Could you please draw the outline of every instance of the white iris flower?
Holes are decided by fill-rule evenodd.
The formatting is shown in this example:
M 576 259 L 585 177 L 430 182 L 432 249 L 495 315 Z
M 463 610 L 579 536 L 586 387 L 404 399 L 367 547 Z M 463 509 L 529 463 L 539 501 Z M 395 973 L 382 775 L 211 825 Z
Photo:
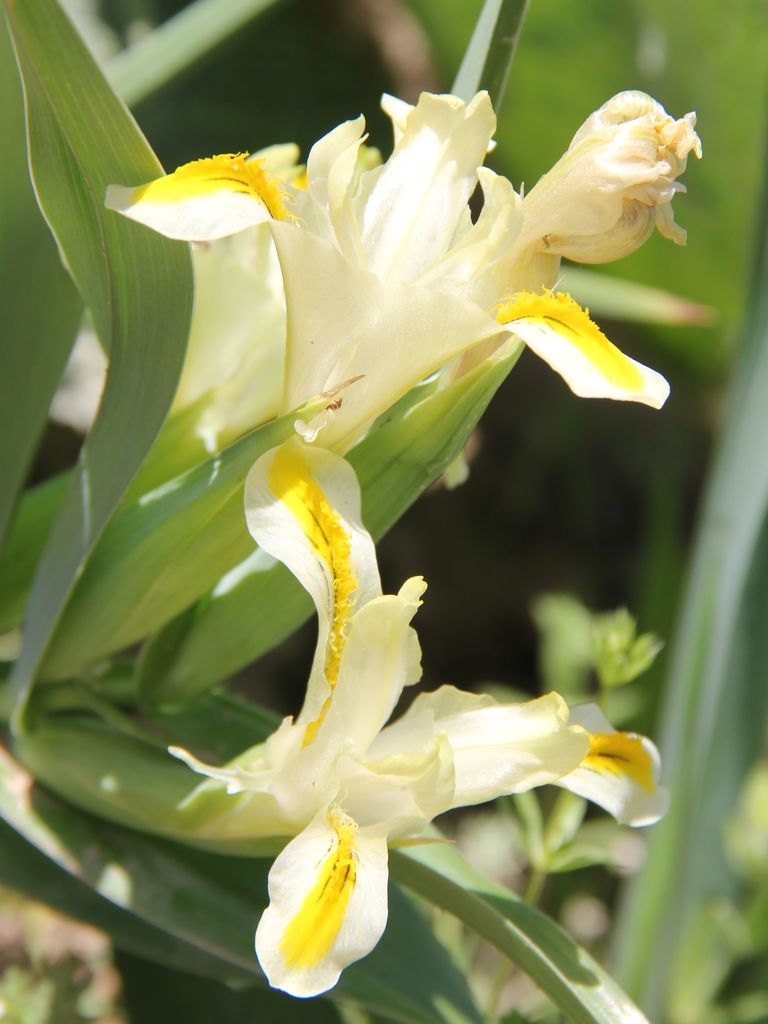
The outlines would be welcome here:
M 451 373 L 460 372 L 466 350 L 485 353 L 517 339 L 546 360 L 578 395 L 635 401 L 659 408 L 669 394 L 665 378 L 618 351 L 568 295 L 553 294 L 561 256 L 593 264 L 626 255 L 643 242 L 655 225 L 676 242 L 685 241 L 672 216 L 670 204 L 689 152 L 702 153 L 692 113 L 677 122 L 646 94 L 631 92 L 616 96 L 585 121 L 562 160 L 522 199 L 505 178 L 482 166 L 497 123 L 488 95 L 480 92 L 468 105 L 454 96 L 423 94 L 415 107 L 384 98 L 395 132 L 395 148 L 386 163 L 370 169 L 360 157 L 365 125 L 362 116 L 337 127 L 315 144 L 308 157 L 306 190 L 284 184 L 258 159 L 227 155 L 192 162 L 165 177 L 138 187 L 110 186 L 106 205 L 171 237 L 191 241 L 218 239 L 267 222 L 280 259 L 287 305 L 287 343 L 281 412 L 354 381 L 318 424 L 325 445 L 344 452 L 381 413 L 421 379 L 452 362 Z M 468 201 L 479 184 L 483 197 L 483 209 L 473 224 Z
M 403 690 L 421 675 L 419 643 L 411 622 L 426 586 L 420 577 L 409 578 L 396 595 L 382 595 L 373 542 L 361 523 L 359 486 L 352 468 L 339 455 L 294 440 L 257 460 L 246 483 L 246 515 L 250 531 L 261 548 L 286 564 L 310 594 L 318 612 L 318 640 L 304 705 L 297 719 L 287 718 L 266 742 L 246 751 L 227 767 L 210 767 L 178 747 L 172 752 L 207 778 L 185 803 L 197 835 L 258 838 L 293 836 L 276 859 L 269 875 L 269 902 L 256 931 L 256 954 L 271 984 L 297 996 L 313 996 L 334 986 L 344 966 L 368 953 L 380 938 L 387 920 L 387 844 L 418 835 L 438 813 L 554 782 L 598 802 L 623 822 L 637 825 L 655 822 L 666 810 L 667 792 L 657 786 L 659 763 L 654 745 L 643 737 L 614 732 L 594 706 L 570 710 L 555 692 L 523 704 L 500 704 L 489 696 L 466 693 L 449 686 L 417 696 L 404 716 L 387 725 Z

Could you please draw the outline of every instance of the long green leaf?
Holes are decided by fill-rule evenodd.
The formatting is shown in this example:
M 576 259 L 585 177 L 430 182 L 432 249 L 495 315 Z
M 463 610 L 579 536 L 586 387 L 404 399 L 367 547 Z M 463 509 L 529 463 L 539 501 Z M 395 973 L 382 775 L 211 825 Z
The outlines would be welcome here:
M 451 91 L 468 102 L 481 89 L 487 90 L 497 112 L 501 104 L 528 5 L 528 0 L 486 0 Z
M 652 835 L 647 866 L 631 888 L 620 922 L 619 961 L 624 982 L 653 1013 L 659 1013 L 690 929 L 710 896 L 734 897 L 738 883 L 724 853 L 723 825 L 735 806 L 747 770 L 763 749 L 768 702 L 768 634 L 768 452 L 765 444 L 768 380 L 768 196 L 766 190 L 750 312 L 738 356 L 723 434 L 715 457 L 698 532 L 671 663 L 662 722 L 662 758 L 673 798 L 669 814 Z
M 74 877 L 82 881 L 111 902 L 171 936 L 220 961 L 222 979 L 246 978 L 263 985 L 263 979 L 253 952 L 253 933 L 266 899 L 267 860 L 225 857 L 190 849 L 95 819 L 32 787 L 32 778 L 6 753 L 0 750 L 0 815 L 30 843 Z M 352 1000 L 387 1018 L 407 1024 L 468 1024 L 479 1020 L 463 979 L 408 898 L 395 886 L 390 887 L 390 919 L 385 936 L 371 955 L 346 971 L 332 996 Z
M 605 273 L 567 265 L 562 268 L 560 287 L 569 292 L 584 306 L 588 306 L 593 314 L 623 320 L 659 324 L 700 326 L 713 323 L 718 318 L 714 308 L 691 301 L 661 289 L 611 276 Z
M 191 313 L 192 282 L 188 250 L 155 235 L 103 209 L 104 188 L 112 181 L 148 179 L 162 170 L 133 120 L 108 85 L 55 0 L 6 0 L 6 14 L 24 86 L 30 158 L 37 197 L 110 357 L 110 368 L 98 417 L 84 447 L 70 489 L 39 566 L 31 594 L 25 628 L 25 643 L 15 674 L 21 712 L 68 596 L 102 531 L 141 464 L 162 423 L 173 396 L 183 360 Z
M 106 75 L 115 90 L 131 107 L 147 98 L 197 63 L 214 49 L 248 24 L 253 19 L 275 5 L 278 0 L 196 0 L 173 17 L 109 60 L 106 66 Z
M 83 307 L 61 261 L 56 246 L 39 212 L 29 178 L 25 143 L 23 100 L 11 46 L 4 24 L 0 24 L 0 136 L 3 140 L 3 157 L 0 163 L 0 306 L 2 318 L 0 341 L 0 481 L 0 548 L 2 544 L 38 439 L 46 420 L 50 402 L 72 346 Z
M 251 564 L 223 579 L 200 603 L 150 641 L 140 662 L 139 685 L 144 698 L 153 704 L 182 703 L 229 676 L 280 641 L 310 615 L 312 606 L 303 589 L 285 568 L 257 555 Z M 364 523 L 376 539 L 382 536 L 461 451 L 478 420 L 520 354 L 520 349 L 500 360 L 481 366 L 450 386 L 415 404 L 391 411 L 390 419 L 375 429 L 348 456 L 357 471 L 362 491 Z
M 647 1024 L 646 1018 L 603 969 L 552 920 L 508 890 L 481 875 L 468 865 L 453 847 L 439 844 L 412 849 L 408 852 L 392 853 L 391 864 L 393 876 L 424 898 L 457 916 L 464 924 L 493 945 L 525 971 L 573 1024 Z

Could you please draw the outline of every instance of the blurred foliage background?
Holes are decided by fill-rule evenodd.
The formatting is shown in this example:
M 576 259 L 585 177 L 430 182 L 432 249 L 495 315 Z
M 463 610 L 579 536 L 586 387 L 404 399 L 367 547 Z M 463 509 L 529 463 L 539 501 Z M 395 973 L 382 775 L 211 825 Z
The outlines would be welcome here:
M 649 91 L 676 117 L 695 108 L 706 158 L 690 163 L 685 178 L 690 194 L 675 200 L 676 218 L 688 231 L 688 248 L 680 249 L 656 235 L 633 256 L 605 269 L 613 276 L 657 286 L 708 308 L 693 308 L 689 325 L 601 320 L 621 349 L 662 371 L 673 387 L 664 411 L 579 400 L 537 360 L 525 356 L 501 389 L 469 446 L 470 478 L 456 491 L 437 486 L 410 510 L 379 547 L 385 591 L 413 573 L 423 573 L 431 586 L 418 619 L 427 688 L 449 681 L 465 687 L 491 685 L 529 692 L 562 684 L 575 665 L 553 666 L 546 658 L 548 629 L 562 642 L 571 619 L 587 611 L 536 601 L 550 591 L 571 593 L 592 610 L 631 607 L 641 630 L 671 638 L 705 471 L 722 419 L 727 386 L 750 285 L 764 171 L 768 5 L 764 0 L 734 0 L 726 9 L 713 1 L 598 0 L 577 10 L 564 0 L 532 1 L 508 86 L 491 163 L 517 186 L 531 186 L 558 158 L 583 120 L 611 94 L 631 87 Z M 274 0 L 192 67 L 132 106 L 137 120 L 166 169 L 199 156 L 296 140 L 305 156 L 311 143 L 340 121 L 365 113 L 373 146 L 389 151 L 389 124 L 377 106 L 383 90 L 413 101 L 421 90 L 448 90 L 481 7 L 480 0 Z M 765 980 L 767 863 L 765 769 L 756 768 L 728 836 L 752 930 L 726 906 L 717 944 L 688 952 L 692 979 L 710 977 L 702 999 L 673 1006 L 675 1023 L 768 1020 L 766 1001 L 755 998 Z M 185 8 L 180 0 L 69 0 L 64 4 L 115 81 L 131 82 L 123 48 L 137 53 L 147 32 Z M 545 907 L 576 928 L 578 939 L 602 953 L 618 877 L 594 868 L 558 876 L 545 892 Z M 241 675 L 240 687 L 282 713 L 298 707 L 314 641 L 312 625 Z M 538 812 L 522 805 L 513 816 L 478 817 L 465 840 L 476 860 L 501 847 L 507 862 L 478 865 L 516 885 L 531 862 L 530 832 Z M 622 714 L 633 726 L 655 734 L 666 667 L 664 651 L 629 697 Z M 32 476 L 41 480 L 74 462 L 80 437 L 66 427 L 48 427 Z M 628 871 L 643 857 L 639 837 L 617 847 L 612 825 L 594 841 L 616 872 Z M 596 676 L 583 652 L 577 693 L 595 692 Z M 735 997 L 724 1017 L 711 1007 L 730 986 Z M 508 984 L 491 960 L 484 975 L 488 986 Z

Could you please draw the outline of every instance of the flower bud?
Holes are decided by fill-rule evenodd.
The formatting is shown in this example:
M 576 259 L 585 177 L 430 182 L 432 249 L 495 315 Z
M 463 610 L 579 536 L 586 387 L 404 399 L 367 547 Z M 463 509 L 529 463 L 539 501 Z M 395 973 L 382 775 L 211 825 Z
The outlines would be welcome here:
M 515 262 L 521 270 L 542 255 L 564 257 L 583 263 L 604 263 L 627 255 L 639 247 L 657 226 L 661 234 L 679 244 L 685 244 L 686 232 L 675 223 L 670 204 L 675 194 L 686 189 L 676 179 L 684 172 L 689 152 L 701 157 L 701 143 L 694 129 L 696 118 L 694 112 L 674 121 L 659 103 L 642 92 L 630 91 L 615 95 L 585 121 L 565 154 L 524 199 L 524 226 L 515 246 L 519 256 Z

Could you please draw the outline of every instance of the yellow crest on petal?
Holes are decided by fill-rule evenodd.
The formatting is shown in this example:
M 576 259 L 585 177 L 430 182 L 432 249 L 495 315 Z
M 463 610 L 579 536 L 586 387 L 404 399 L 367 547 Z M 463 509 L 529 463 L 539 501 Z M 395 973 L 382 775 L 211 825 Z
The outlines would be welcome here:
M 289 217 L 284 201 L 284 190 L 279 180 L 263 170 L 263 161 L 258 159 L 248 160 L 248 152 L 235 154 L 224 154 L 192 161 L 179 167 L 171 174 L 153 181 L 137 190 L 134 202 L 174 203 L 223 191 L 239 193 L 252 196 L 260 200 L 274 219 L 283 220 Z
M 332 584 L 332 602 L 333 608 L 324 662 L 324 676 L 332 692 L 338 679 L 341 656 L 352 611 L 352 597 L 358 588 L 358 582 L 352 562 L 351 539 L 338 514 L 334 511 L 322 489 L 313 478 L 309 467 L 296 449 L 289 445 L 278 450 L 269 471 L 268 481 L 270 488 L 277 498 L 285 504 L 297 519 L 315 552 L 327 568 Z M 330 702 L 330 697 L 326 701 L 318 718 L 307 726 L 304 743 L 310 743 L 324 717 Z
M 288 967 L 306 968 L 315 966 L 328 954 L 340 930 L 346 909 L 356 882 L 357 872 L 357 855 L 355 851 L 357 824 L 347 815 L 337 810 L 329 812 L 328 819 L 334 831 L 331 847 L 321 866 L 314 885 L 303 901 L 301 907 L 286 929 L 280 944 L 280 950 Z
M 580 766 L 599 772 L 627 776 L 648 792 L 653 792 L 655 788 L 652 759 L 639 736 L 620 732 L 590 734 L 590 749 Z
M 588 309 L 582 308 L 568 293 L 546 290 L 542 293 L 521 292 L 498 308 L 496 320 L 505 324 L 515 321 L 526 321 L 538 323 L 562 335 L 581 352 L 584 357 L 612 384 L 623 391 L 634 392 L 643 390 L 644 381 L 638 365 L 628 358 L 608 339 L 590 317 Z

